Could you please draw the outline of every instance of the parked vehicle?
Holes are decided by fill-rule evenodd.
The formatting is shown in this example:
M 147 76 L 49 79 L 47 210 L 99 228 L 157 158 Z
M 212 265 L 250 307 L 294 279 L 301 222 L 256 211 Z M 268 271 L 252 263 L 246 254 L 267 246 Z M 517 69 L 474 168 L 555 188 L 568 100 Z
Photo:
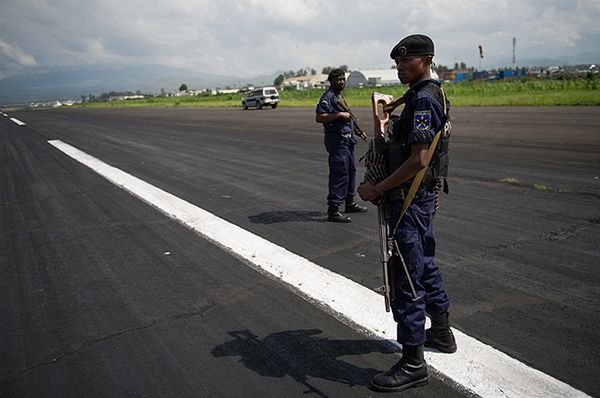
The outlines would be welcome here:
M 262 109 L 263 106 L 271 106 L 271 108 L 275 109 L 280 101 L 279 94 L 275 87 L 264 87 L 264 88 L 253 90 L 246 98 L 242 99 L 242 106 L 244 110 L 248 109 L 249 107 L 254 106 L 258 109 Z

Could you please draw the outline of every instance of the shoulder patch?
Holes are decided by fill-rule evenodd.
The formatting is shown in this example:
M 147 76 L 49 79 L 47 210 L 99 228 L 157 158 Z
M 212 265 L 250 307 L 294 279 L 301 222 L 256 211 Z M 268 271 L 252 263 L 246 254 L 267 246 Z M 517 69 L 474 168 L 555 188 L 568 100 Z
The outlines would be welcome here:
M 424 110 L 422 111 L 416 111 L 414 115 L 414 129 L 417 130 L 430 130 L 431 128 L 431 111 L 429 110 Z

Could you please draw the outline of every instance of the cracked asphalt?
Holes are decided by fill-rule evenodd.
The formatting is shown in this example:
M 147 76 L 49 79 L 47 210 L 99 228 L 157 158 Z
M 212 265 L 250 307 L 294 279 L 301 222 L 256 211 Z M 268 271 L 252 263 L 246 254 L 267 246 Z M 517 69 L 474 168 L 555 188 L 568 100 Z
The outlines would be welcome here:
M 366 387 L 372 374 L 391 365 L 397 357 L 388 346 L 360 335 L 265 276 L 256 272 L 50 146 L 46 140 L 59 139 L 271 241 L 372 289 L 381 284 L 375 212 L 356 215 L 350 225 L 325 223 L 327 159 L 312 109 L 281 108 L 276 110 L 202 109 L 78 109 L 9 113 L 28 124 L 21 127 L 0 116 L 0 318 L 0 396 L 305 396 L 358 397 L 378 395 Z M 506 108 L 453 108 L 453 132 L 451 143 L 450 195 L 444 196 L 436 219 L 437 257 L 452 303 L 452 322 L 457 328 L 527 364 L 592 395 L 599 396 L 600 280 L 600 107 Z M 407 391 L 404 396 L 466 396 L 437 373 L 428 387 Z M 370 109 L 355 109 L 363 127 L 370 125 Z M 366 145 L 358 144 L 357 154 L 363 154 Z

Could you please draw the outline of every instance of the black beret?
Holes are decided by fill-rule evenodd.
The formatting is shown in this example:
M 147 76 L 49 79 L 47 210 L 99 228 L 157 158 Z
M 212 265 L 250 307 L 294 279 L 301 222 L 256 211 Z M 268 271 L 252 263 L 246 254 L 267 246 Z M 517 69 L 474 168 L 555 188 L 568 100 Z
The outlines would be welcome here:
M 431 38 L 425 35 L 420 34 L 416 34 L 405 37 L 392 49 L 390 56 L 393 60 L 398 56 L 429 55 L 434 55 L 434 44 Z
M 340 76 L 345 75 L 345 73 L 343 69 L 337 68 L 332 70 L 331 70 L 328 75 L 328 81 L 331 81 L 339 77 Z

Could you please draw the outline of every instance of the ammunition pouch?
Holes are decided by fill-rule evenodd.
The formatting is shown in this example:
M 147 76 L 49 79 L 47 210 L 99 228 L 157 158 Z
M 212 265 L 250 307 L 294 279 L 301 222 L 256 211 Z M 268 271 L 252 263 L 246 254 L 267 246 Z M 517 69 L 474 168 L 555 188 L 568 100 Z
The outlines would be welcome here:
M 390 202 L 400 201 L 404 201 L 405 195 L 405 189 L 402 188 L 404 187 L 395 187 L 386 192 L 386 200 Z
M 411 148 L 406 143 L 406 133 L 403 128 L 403 118 L 393 115 L 392 114 L 388 127 L 388 138 L 389 136 L 388 150 L 389 154 L 388 161 L 389 168 L 392 172 L 397 169 L 407 160 L 410 155 Z
M 442 182 L 442 189 L 444 193 L 449 194 L 448 186 L 446 178 L 448 174 L 449 158 L 448 149 L 449 151 L 449 141 L 451 133 L 451 124 L 448 120 L 444 126 L 435 152 L 426 171 L 419 191 L 423 190 L 431 192 L 440 190 L 435 188 Z

